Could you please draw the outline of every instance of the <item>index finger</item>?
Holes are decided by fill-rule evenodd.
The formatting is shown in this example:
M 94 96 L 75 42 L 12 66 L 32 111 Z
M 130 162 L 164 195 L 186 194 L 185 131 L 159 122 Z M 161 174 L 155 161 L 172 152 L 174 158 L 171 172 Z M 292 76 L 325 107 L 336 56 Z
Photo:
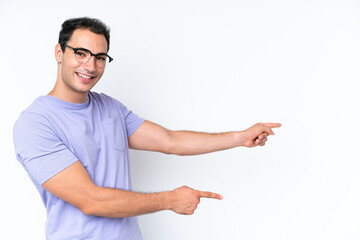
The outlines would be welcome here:
M 211 192 L 203 191 L 198 191 L 199 193 L 199 197 L 206 198 L 212 198 L 222 200 L 223 198 L 223 196 L 219 194 Z
M 262 124 L 266 127 L 273 128 L 277 128 L 281 127 L 281 123 L 264 123 Z

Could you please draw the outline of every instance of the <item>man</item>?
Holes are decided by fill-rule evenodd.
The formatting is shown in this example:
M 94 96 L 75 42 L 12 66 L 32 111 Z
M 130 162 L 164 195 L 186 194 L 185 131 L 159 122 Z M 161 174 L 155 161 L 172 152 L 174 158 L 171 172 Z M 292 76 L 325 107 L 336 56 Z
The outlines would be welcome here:
M 14 127 L 14 141 L 17 158 L 26 170 L 41 196 L 47 211 L 46 233 L 47 239 L 118 239 L 142 239 L 136 216 L 163 210 L 171 210 L 179 214 L 193 214 L 201 197 L 222 199 L 222 196 L 216 193 L 200 191 L 184 186 L 171 191 L 156 193 L 138 193 L 131 191 L 128 148 L 162 152 L 167 154 L 188 155 L 202 154 L 241 146 L 252 147 L 265 145 L 268 135 L 274 135 L 272 128 L 280 127 L 280 124 L 272 123 L 257 124 L 244 131 L 239 131 L 214 134 L 185 131 L 171 131 L 137 116 L 116 100 L 108 96 L 90 91 L 103 75 L 106 65 L 113 60 L 108 54 L 110 37 L 108 28 L 100 20 L 87 18 L 78 18 L 65 21 L 60 32 L 59 41 L 55 48 L 55 57 L 58 64 L 57 80 L 54 88 L 48 95 L 37 98 L 21 115 Z

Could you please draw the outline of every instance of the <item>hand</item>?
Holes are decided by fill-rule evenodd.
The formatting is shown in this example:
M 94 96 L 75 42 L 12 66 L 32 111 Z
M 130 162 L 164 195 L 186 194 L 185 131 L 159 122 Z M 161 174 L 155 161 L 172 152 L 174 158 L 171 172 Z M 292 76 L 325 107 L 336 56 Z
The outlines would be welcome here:
M 258 123 L 242 132 L 240 132 L 240 138 L 239 143 L 240 141 L 240 146 L 251 147 L 260 146 L 264 146 L 268 136 L 270 135 L 274 135 L 275 134 L 272 130 L 272 128 L 276 128 L 281 127 L 281 123 Z
M 200 202 L 200 198 L 212 198 L 222 200 L 223 198 L 220 194 L 209 192 L 200 191 L 190 188 L 186 186 L 182 186 L 170 192 L 171 196 L 170 200 L 171 204 L 170 210 L 171 210 L 179 214 L 188 215 L 192 215 L 197 207 L 197 206 Z

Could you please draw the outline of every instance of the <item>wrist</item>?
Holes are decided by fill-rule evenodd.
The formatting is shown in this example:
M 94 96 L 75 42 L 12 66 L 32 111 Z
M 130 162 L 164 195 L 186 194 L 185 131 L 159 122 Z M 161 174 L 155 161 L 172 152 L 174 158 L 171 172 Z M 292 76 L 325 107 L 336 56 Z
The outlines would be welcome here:
M 234 132 L 234 140 L 236 147 L 244 146 L 245 139 L 244 136 L 244 131 L 238 131 Z
M 167 191 L 159 193 L 161 194 L 161 200 L 162 198 L 161 203 L 162 203 L 161 206 L 161 210 L 170 210 L 172 209 L 173 197 L 173 193 L 170 191 Z

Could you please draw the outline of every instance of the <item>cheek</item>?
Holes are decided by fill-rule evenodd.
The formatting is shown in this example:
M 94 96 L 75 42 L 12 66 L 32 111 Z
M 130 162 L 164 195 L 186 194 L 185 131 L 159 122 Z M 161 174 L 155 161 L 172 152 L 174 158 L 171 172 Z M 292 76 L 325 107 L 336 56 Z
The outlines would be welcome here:
M 65 61 L 62 61 L 61 66 L 61 71 L 62 77 L 65 81 L 69 81 L 71 79 L 74 72 L 74 68 L 70 65 L 69 66 L 69 62 Z
M 62 67 L 64 75 L 65 74 L 73 74 L 76 70 L 76 69 L 80 67 L 80 65 L 75 59 L 75 61 L 71 59 L 64 59 L 62 63 Z
M 100 70 L 102 71 L 98 71 L 98 77 L 101 78 L 104 73 L 104 70 Z

